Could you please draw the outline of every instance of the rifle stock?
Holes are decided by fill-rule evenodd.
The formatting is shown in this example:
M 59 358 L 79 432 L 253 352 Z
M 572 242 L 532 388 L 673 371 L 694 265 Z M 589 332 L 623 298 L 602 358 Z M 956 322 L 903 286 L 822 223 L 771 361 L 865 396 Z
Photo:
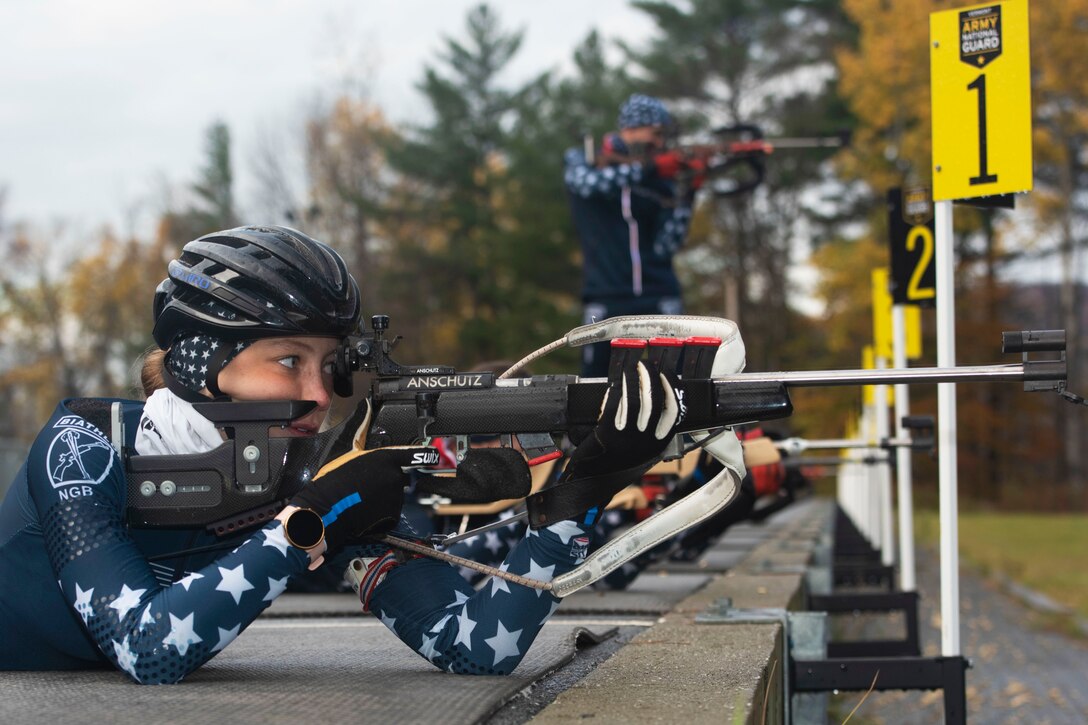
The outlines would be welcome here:
M 435 436 L 525 434 L 562 434 L 578 427 L 592 426 L 596 423 L 608 383 L 601 379 L 580 380 L 574 376 L 539 376 L 525 379 L 495 380 L 491 374 L 460 374 L 434 377 L 409 377 L 384 386 L 380 382 L 373 394 L 376 410 L 368 436 L 368 445 L 400 445 Z M 684 408 L 684 417 L 676 432 L 689 432 L 788 417 L 793 409 L 785 384 L 773 381 L 717 382 L 711 379 L 680 380 L 677 390 Z

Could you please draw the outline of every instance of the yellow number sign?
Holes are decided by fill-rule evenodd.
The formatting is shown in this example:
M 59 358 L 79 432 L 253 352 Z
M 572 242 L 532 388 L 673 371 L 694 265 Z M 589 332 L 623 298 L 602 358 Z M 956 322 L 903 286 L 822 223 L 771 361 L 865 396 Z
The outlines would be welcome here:
M 888 289 L 889 270 L 885 268 L 874 268 L 871 272 L 871 285 L 873 324 L 873 355 L 890 361 L 893 356 L 892 312 L 893 302 L 892 297 Z
M 1028 0 L 1005 0 L 998 2 L 931 13 L 930 34 L 933 168 L 933 197 L 935 201 L 959 199 L 1027 191 L 1032 188 L 1032 158 Z
M 874 268 L 871 272 L 871 286 L 873 317 L 873 344 L 871 348 L 873 357 L 883 357 L 889 364 L 894 356 L 892 313 L 894 301 L 889 289 L 890 270 L 886 268 Z M 913 305 L 904 305 L 904 354 L 909 359 L 918 359 L 921 355 L 921 320 L 920 307 Z

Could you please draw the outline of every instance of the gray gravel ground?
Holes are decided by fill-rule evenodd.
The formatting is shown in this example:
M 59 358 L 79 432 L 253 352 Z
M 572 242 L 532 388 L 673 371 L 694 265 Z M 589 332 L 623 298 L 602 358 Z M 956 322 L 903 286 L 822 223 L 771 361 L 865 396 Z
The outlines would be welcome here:
M 1028 723 L 1056 725 L 1088 723 L 1088 638 L 1062 635 L 1044 627 L 1046 617 L 1009 596 L 997 586 L 968 571 L 961 571 L 961 641 L 963 653 L 974 665 L 967 672 L 967 722 L 972 724 L 999 725 Z M 850 720 L 851 724 L 913 725 L 943 722 L 943 704 L 941 691 L 872 692 Z M 918 550 L 918 579 L 922 600 L 919 614 L 922 646 L 925 656 L 938 656 L 940 648 L 939 562 L 934 551 Z M 902 637 L 902 629 L 889 629 L 889 622 L 874 620 L 838 621 L 833 625 L 856 636 L 862 631 Z M 842 722 L 865 694 L 857 692 L 834 696 L 831 722 Z

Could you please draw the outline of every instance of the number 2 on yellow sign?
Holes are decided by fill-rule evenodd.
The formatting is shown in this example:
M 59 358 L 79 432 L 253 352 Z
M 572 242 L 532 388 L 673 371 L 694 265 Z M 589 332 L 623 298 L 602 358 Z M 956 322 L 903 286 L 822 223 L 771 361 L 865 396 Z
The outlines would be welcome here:
M 931 299 L 935 297 L 935 288 L 921 286 L 921 280 L 933 257 L 934 249 L 934 237 L 927 226 L 916 226 L 911 229 L 906 241 L 907 252 L 913 252 L 919 240 L 922 246 L 919 256 L 911 275 L 907 293 L 907 299 L 914 300 Z

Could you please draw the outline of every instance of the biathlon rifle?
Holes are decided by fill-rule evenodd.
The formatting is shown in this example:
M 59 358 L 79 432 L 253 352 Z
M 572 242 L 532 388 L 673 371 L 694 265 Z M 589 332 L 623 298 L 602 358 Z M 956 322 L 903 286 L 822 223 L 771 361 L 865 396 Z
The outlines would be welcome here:
M 680 143 L 670 139 L 662 151 L 652 155 L 645 146 L 638 148 L 629 154 L 617 154 L 604 150 L 594 156 L 591 138 L 586 140 L 587 159 L 599 166 L 636 161 L 645 163 L 651 157 L 668 159 L 667 164 L 676 166 L 675 175 L 679 196 L 684 196 L 693 185 L 709 189 L 715 196 L 726 197 L 737 196 L 751 191 L 761 184 L 765 177 L 767 159 L 777 152 L 787 150 L 820 149 L 835 149 L 848 147 L 852 133 L 846 130 L 827 136 L 766 138 L 761 127 L 754 124 L 735 124 L 718 127 L 712 130 L 713 141 L 700 143 Z
M 735 323 L 720 318 L 685 316 L 619 317 L 583 326 L 527 356 L 502 375 L 459 372 L 448 366 L 401 366 L 389 356 L 397 340 L 388 338 L 389 317 L 374 316 L 371 329 L 341 345 L 337 358 L 338 380 L 353 371 L 373 374 L 370 403 L 363 402 L 342 424 L 311 438 L 268 438 L 268 426 L 283 425 L 313 409 L 308 401 L 196 404 L 201 412 L 234 435 L 219 448 L 205 454 L 127 457 L 129 524 L 136 527 L 200 527 L 225 535 L 268 521 L 324 462 L 364 441 L 367 447 L 408 444 L 447 435 L 462 441 L 477 433 L 517 438 L 532 463 L 558 456 L 556 437 L 595 424 L 609 380 L 585 379 L 572 375 L 509 376 L 520 367 L 561 346 L 577 347 L 607 340 L 649 341 L 633 348 L 679 370 L 679 391 L 685 413 L 678 431 L 711 454 L 726 466 L 710 481 L 598 549 L 583 564 L 545 586 L 561 598 L 598 579 L 667 538 L 714 515 L 732 501 L 740 487 L 740 444 L 728 426 L 790 416 L 789 387 L 990 381 L 1021 381 L 1027 389 L 1064 391 L 1066 374 L 1064 330 L 1004 333 L 1004 352 L 1023 352 L 1021 363 L 959 367 L 805 372 L 743 373 L 744 347 Z M 554 507 L 546 489 L 527 498 L 529 525 L 536 528 L 568 518 L 561 506 Z M 1060 352 L 1060 359 L 1028 360 L 1029 353 Z M 468 444 L 458 443 L 458 458 L 468 460 Z M 515 497 L 508 491 L 497 491 L 490 500 Z M 687 451 L 674 444 L 670 457 L 679 457 Z

